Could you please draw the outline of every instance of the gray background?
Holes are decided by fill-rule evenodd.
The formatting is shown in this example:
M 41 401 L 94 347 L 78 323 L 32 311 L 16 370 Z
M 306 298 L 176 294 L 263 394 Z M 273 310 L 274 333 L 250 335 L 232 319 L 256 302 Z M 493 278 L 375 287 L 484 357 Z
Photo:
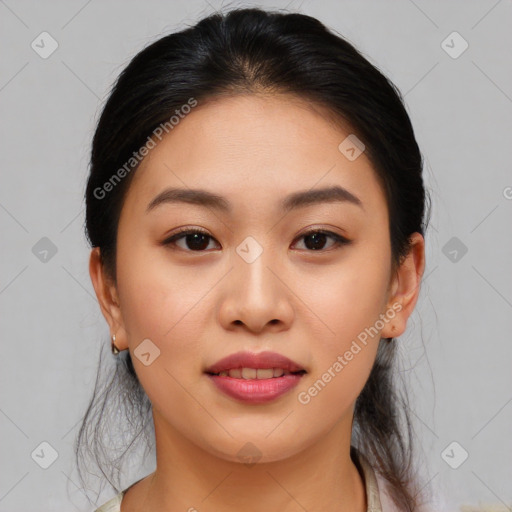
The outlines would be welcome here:
M 474 510 L 463 506 L 494 504 L 493 510 L 511 510 L 512 502 L 512 346 L 510 335 L 512 324 L 512 175 L 511 171 L 512 85 L 512 1 L 316 1 L 240 3 L 229 5 L 289 8 L 315 16 L 352 42 L 402 90 L 425 160 L 425 176 L 433 201 L 432 225 L 427 237 L 427 265 L 421 297 L 406 334 L 399 340 L 411 384 L 413 418 L 424 461 L 424 470 L 437 493 L 437 510 Z M 71 446 L 93 385 L 100 343 L 108 343 L 108 329 L 98 307 L 88 273 L 88 249 L 83 234 L 83 197 L 91 139 L 100 108 L 114 79 L 135 53 L 165 33 L 190 25 L 222 4 L 196 1 L 54 1 L 48 2 L 0 0 L 0 57 L 1 160 L 0 219 L 2 238 L 0 293 L 2 346 L 0 412 L 2 477 L 0 483 L 0 512 L 92 510 L 79 488 Z M 30 45 L 45 30 L 59 43 L 56 51 L 44 60 Z M 30 454 L 41 453 L 40 443 L 47 441 L 59 456 L 48 469 L 42 469 Z M 446 38 L 456 30 L 470 46 L 457 59 L 446 53 L 461 50 L 461 39 Z M 150 472 L 153 465 L 126 474 L 126 485 Z M 470 456 L 456 470 L 449 466 L 460 463 L 464 449 Z M 42 253 L 47 245 L 50 239 L 58 252 Z M 98 506 L 113 495 L 107 490 L 97 501 Z M 52 450 L 43 444 L 45 458 Z

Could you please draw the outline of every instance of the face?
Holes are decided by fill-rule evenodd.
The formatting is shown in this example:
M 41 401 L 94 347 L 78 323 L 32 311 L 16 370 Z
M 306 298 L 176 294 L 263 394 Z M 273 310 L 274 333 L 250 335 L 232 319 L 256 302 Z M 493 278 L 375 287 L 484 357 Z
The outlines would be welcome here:
M 187 440 L 221 459 L 238 461 L 241 447 L 251 442 L 263 462 L 280 460 L 300 452 L 324 437 L 337 424 L 351 425 L 354 404 L 369 375 L 381 337 L 399 336 L 413 307 L 419 283 L 414 279 L 397 280 L 392 270 L 386 199 L 366 153 L 350 160 L 337 147 L 351 132 L 332 125 L 321 111 L 289 96 L 266 96 L 247 95 L 225 98 L 197 106 L 150 152 L 136 172 L 124 202 L 118 228 L 115 304 L 106 314 L 119 349 L 129 349 L 139 379 L 152 403 L 156 428 Z M 279 353 L 299 364 L 306 373 L 293 378 L 295 385 L 285 393 L 263 402 L 246 401 L 222 392 L 205 370 L 222 358 L 239 351 Z M 161 193 L 172 188 L 189 192 L 197 188 L 222 198 L 218 203 L 177 200 Z M 417 275 L 418 265 L 411 264 L 405 277 Z M 323 189 L 332 189 L 330 193 L 310 195 Z

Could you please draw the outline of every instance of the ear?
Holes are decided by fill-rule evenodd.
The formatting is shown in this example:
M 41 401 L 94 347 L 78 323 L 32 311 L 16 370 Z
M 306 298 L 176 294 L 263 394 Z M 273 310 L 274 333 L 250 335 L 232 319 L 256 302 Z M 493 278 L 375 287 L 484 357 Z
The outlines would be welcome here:
M 111 335 L 116 334 L 116 345 L 119 350 L 128 349 L 127 339 L 116 287 L 112 279 L 107 274 L 102 263 L 100 253 L 100 248 L 96 247 L 91 250 L 89 265 L 89 272 L 101 310 L 110 328 Z
M 392 310 L 396 312 L 395 316 L 384 327 L 381 332 L 381 337 L 386 338 L 398 337 L 405 332 L 407 321 L 414 309 L 419 295 L 421 281 L 425 266 L 425 244 L 423 236 L 419 233 L 415 233 L 410 236 L 411 247 L 409 252 L 400 265 L 392 279 L 390 287 L 390 293 L 386 308 L 388 312 Z

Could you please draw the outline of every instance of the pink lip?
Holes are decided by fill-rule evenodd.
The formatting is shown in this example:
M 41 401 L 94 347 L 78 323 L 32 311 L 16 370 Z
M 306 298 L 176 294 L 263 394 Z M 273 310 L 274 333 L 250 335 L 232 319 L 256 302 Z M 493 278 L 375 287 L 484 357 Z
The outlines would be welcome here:
M 230 355 L 220 360 L 205 370 L 206 373 L 218 373 L 222 371 L 227 371 L 231 369 L 246 368 L 264 369 L 273 368 L 281 368 L 290 372 L 296 372 L 304 370 L 299 364 L 284 356 L 275 352 L 264 351 L 259 353 L 243 352 L 238 352 Z
M 224 393 L 233 398 L 251 404 L 262 404 L 276 399 L 289 391 L 298 384 L 304 374 L 290 374 L 279 377 L 266 379 L 244 379 L 232 378 L 228 376 L 209 375 L 208 376 L 217 388 Z
M 230 355 L 220 360 L 205 370 L 211 380 L 218 389 L 232 398 L 251 404 L 262 404 L 276 399 L 296 386 L 299 382 L 306 370 L 297 363 L 278 353 L 266 351 L 258 353 L 244 352 L 238 352 Z M 289 372 L 303 372 L 264 379 L 252 379 L 234 378 L 227 376 L 212 375 L 224 371 L 241 368 L 253 368 L 257 369 L 280 368 Z

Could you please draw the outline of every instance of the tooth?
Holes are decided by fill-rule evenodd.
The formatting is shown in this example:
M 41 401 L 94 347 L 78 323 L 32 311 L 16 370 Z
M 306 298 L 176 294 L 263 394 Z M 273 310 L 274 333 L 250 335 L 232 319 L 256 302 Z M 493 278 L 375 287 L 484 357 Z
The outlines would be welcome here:
M 280 377 L 284 375 L 289 375 L 292 373 L 288 370 L 284 370 L 281 368 L 267 368 L 263 369 L 247 368 L 237 368 L 219 372 L 217 375 L 222 376 L 228 376 L 232 378 L 255 379 L 263 379 L 276 378 Z
M 270 369 L 257 369 L 257 379 L 266 379 L 273 378 L 274 374 L 274 372 L 272 368 L 268 368 Z
M 241 374 L 242 378 L 247 379 L 255 379 L 257 374 L 257 370 L 253 368 L 242 368 Z

